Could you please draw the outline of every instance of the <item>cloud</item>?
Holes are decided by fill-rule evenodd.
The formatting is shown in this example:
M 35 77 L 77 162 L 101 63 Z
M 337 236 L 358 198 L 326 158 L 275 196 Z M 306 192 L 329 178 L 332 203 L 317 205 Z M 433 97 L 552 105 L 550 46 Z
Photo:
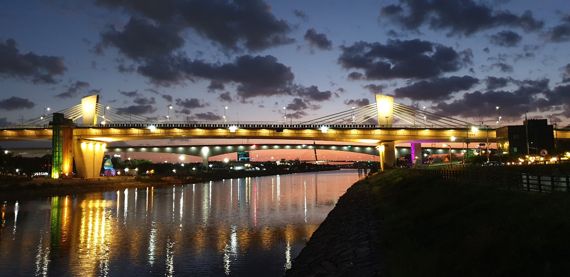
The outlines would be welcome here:
M 270 47 L 290 43 L 294 40 L 287 36 L 291 29 L 287 22 L 276 18 L 271 12 L 271 7 L 261 0 L 236 1 L 222 0 L 205 1 L 201 0 L 166 0 L 162 1 L 148 0 L 125 0 L 121 1 L 107 0 L 97 0 L 98 5 L 114 8 L 122 8 L 132 13 L 152 19 L 162 25 L 170 25 L 175 24 L 179 28 L 191 28 L 198 34 L 215 42 L 227 49 L 236 50 L 242 48 L 254 51 L 263 50 Z
M 344 104 L 349 105 L 347 106 L 360 107 L 365 106 L 370 104 L 370 100 L 366 98 L 362 98 L 360 99 L 349 99 L 344 101 Z
M 225 88 L 224 83 L 219 81 L 214 80 L 213 82 L 212 80 L 208 86 L 208 91 L 213 92 L 217 90 L 224 90 Z
M 136 90 L 133 91 L 119 91 L 120 94 L 130 98 L 134 97 L 138 97 L 142 95 Z
M 522 38 L 518 33 L 511 31 L 502 31 L 495 34 L 490 37 L 490 42 L 496 45 L 506 47 L 513 47 L 517 46 L 522 39 Z
M 209 121 L 214 121 L 221 120 L 222 118 L 222 117 L 218 115 L 211 112 L 206 112 L 204 113 L 198 113 L 193 116 L 192 117 L 192 118 L 200 120 Z
M 287 113 L 287 117 L 290 118 L 295 119 L 299 119 L 304 117 L 308 114 L 304 111 L 300 110 L 301 111 L 296 111 L 292 113 Z
M 175 103 L 176 103 L 177 106 L 188 109 L 202 108 L 208 106 L 207 103 L 204 103 L 198 99 L 197 98 L 183 99 L 178 98 Z
M 489 90 L 493 90 L 507 86 L 512 80 L 513 79 L 507 78 L 497 77 L 489 76 L 485 81 L 487 89 Z
M 86 89 L 91 85 L 87 82 L 81 81 L 77 81 L 74 83 L 69 85 L 65 91 L 56 95 L 55 96 L 55 97 L 60 98 L 72 98 L 78 95 L 82 90 Z
M 487 117 L 495 118 L 499 116 L 498 112 L 494 108 L 499 105 L 501 116 L 508 118 L 518 118 L 527 111 L 535 111 L 541 108 L 547 108 L 552 105 L 546 100 L 540 101 L 546 97 L 548 97 L 552 94 L 549 89 L 548 80 L 543 80 L 533 80 L 517 81 L 518 87 L 512 91 L 504 90 L 491 90 L 483 92 L 479 91 L 464 94 L 461 98 L 454 100 L 449 103 L 441 102 L 434 107 L 437 112 L 451 116 L 474 117 Z
M 387 88 L 386 87 L 385 85 L 377 84 L 369 84 L 362 86 L 371 92 L 371 93 L 376 94 L 381 93 L 383 89 Z
M 161 61 L 143 66 L 139 68 L 139 72 L 148 77 L 155 83 L 164 85 L 177 84 L 189 79 L 203 78 L 219 84 L 233 83 L 237 85 L 238 95 L 244 99 L 261 96 L 283 95 L 287 94 L 286 87 L 292 83 L 294 76 L 290 68 L 281 63 L 279 63 L 275 57 L 269 55 L 265 56 L 255 56 L 246 55 L 237 57 L 233 62 L 223 64 L 215 63 L 210 63 L 200 60 L 190 60 L 180 57 L 171 57 L 167 60 Z
M 302 100 L 304 99 L 298 98 L 294 98 L 292 102 L 287 105 L 286 108 L 288 110 L 297 111 L 304 110 L 309 108 L 309 105 Z
M 562 78 L 563 76 L 563 82 L 570 82 L 570 64 L 567 64 L 563 69 Z
M 470 35 L 477 32 L 501 26 L 510 27 L 517 27 L 527 31 L 535 31 L 541 29 L 545 23 L 535 18 L 529 10 L 520 15 L 516 15 L 506 10 L 496 10 L 482 3 L 471 0 L 452 1 L 444 0 L 399 0 L 399 4 L 391 4 L 381 8 L 381 15 L 400 25 L 405 29 L 410 30 L 417 30 L 423 25 L 427 25 L 434 30 L 449 30 L 449 35 Z
M 30 109 L 34 107 L 35 103 L 27 99 L 14 96 L 12 96 L 12 97 L 1 100 L 0 101 L 0 109 L 9 111 L 23 109 Z
M 173 97 L 170 95 L 166 94 L 162 94 L 161 97 L 168 102 L 172 102 L 173 101 Z
M 39 55 L 30 52 L 23 54 L 17 49 L 15 40 L 9 39 L 4 42 L 0 41 L 0 76 L 19 78 L 26 80 L 30 80 L 34 83 L 48 83 L 52 84 L 57 82 L 55 78 L 58 76 L 63 74 L 66 70 L 62 57 Z
M 570 41 L 570 15 L 567 15 L 562 18 L 562 22 L 560 24 L 553 27 L 549 29 L 546 33 L 547 39 L 552 42 L 565 42 Z
M 102 46 L 107 46 L 112 45 L 119 49 L 121 53 L 130 58 L 135 60 L 152 58 L 170 54 L 174 50 L 180 48 L 184 43 L 184 39 L 179 35 L 179 31 L 174 26 L 156 25 L 149 21 L 144 19 L 132 17 L 122 30 L 117 30 L 114 26 L 105 32 L 101 34 L 102 40 Z
M 313 47 L 323 50 L 331 50 L 332 48 L 332 44 L 331 40 L 329 40 L 325 34 L 316 32 L 316 30 L 312 28 L 311 28 L 306 31 L 304 38 L 312 48 Z
M 134 99 L 133 102 L 138 105 L 143 106 L 149 105 L 156 104 L 156 101 L 154 97 L 147 98 L 145 97 L 138 97 Z
M 0 126 L 4 127 L 5 126 L 9 126 L 13 124 L 13 123 L 8 121 L 7 118 L 3 117 L 1 118 L 0 119 Z
M 500 71 L 505 73 L 509 73 L 513 72 L 514 69 L 512 65 L 507 64 L 503 62 L 498 62 L 491 65 L 492 68 L 498 68 Z
M 294 90 L 295 90 L 296 94 L 302 98 L 307 101 L 315 101 L 320 102 L 328 100 L 330 100 L 332 95 L 332 92 L 327 90 L 328 91 L 320 91 L 317 86 L 311 86 L 307 87 L 301 86 L 295 86 Z
M 385 44 L 359 41 L 350 46 L 341 46 L 342 53 L 338 60 L 342 67 L 346 69 L 359 69 L 364 71 L 364 78 L 368 80 L 383 80 L 401 78 L 425 78 L 436 77 L 443 73 L 457 71 L 470 62 L 470 53 L 466 52 L 458 53 L 452 48 L 426 41 L 416 39 L 412 40 L 390 40 Z
M 467 90 L 471 88 L 479 82 L 479 80 L 470 76 L 453 76 L 451 77 L 435 78 L 427 80 L 423 80 L 404 87 L 397 88 L 395 91 L 395 96 L 399 98 L 408 98 L 412 100 L 431 100 L 429 101 L 443 100 L 451 96 L 455 92 Z
M 156 110 L 155 106 L 149 105 L 131 105 L 127 107 L 118 108 L 117 111 L 118 114 L 124 114 L 143 115 L 147 115 L 155 112 Z
M 225 102 L 232 102 L 233 100 L 229 92 L 224 92 L 219 95 L 218 99 Z
M 304 21 L 305 21 L 309 18 L 308 17 L 304 11 L 298 9 L 294 9 L 293 12 L 294 16 L 295 16 L 300 19 Z

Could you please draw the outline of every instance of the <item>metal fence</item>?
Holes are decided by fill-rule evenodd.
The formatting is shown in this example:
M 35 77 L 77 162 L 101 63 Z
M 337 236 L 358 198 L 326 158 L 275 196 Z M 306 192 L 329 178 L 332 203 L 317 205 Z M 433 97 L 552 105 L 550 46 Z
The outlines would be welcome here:
M 570 192 L 570 171 L 567 166 L 553 165 L 551 166 L 510 166 L 488 167 L 449 167 L 433 169 L 415 169 L 423 174 L 462 184 L 479 185 L 491 186 L 503 189 L 512 190 L 519 190 L 531 192 Z

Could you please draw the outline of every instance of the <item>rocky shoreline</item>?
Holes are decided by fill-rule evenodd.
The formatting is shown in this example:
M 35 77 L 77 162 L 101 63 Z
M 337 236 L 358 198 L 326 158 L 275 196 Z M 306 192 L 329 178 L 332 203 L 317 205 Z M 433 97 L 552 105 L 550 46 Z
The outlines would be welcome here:
M 378 223 L 373 214 L 372 196 L 370 192 L 371 186 L 368 178 L 356 183 L 341 197 L 335 207 L 315 232 L 305 247 L 294 261 L 291 269 L 286 272 L 286 276 L 290 277 L 301 276 L 379 276 L 381 267 L 380 253 L 374 246 L 378 236 Z

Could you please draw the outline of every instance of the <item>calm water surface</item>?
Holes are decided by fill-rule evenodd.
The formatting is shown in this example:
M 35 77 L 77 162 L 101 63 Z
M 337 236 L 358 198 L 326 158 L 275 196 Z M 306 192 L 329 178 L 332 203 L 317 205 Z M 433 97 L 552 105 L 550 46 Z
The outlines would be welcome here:
M 357 170 L 338 171 L 249 178 L 157 188 L 131 189 L 14 201 L 2 201 L 0 236 L 0 276 L 154 276 L 190 275 L 201 276 L 281 276 L 340 197 L 359 177 Z

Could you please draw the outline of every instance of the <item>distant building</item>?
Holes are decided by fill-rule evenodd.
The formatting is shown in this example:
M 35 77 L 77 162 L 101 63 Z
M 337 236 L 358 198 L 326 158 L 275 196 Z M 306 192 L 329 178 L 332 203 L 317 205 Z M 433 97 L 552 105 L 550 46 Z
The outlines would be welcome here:
M 513 126 L 505 126 L 497 129 L 496 133 L 497 135 L 498 146 L 500 151 L 507 152 L 511 155 L 527 155 L 527 140 L 528 142 L 528 153 L 532 155 L 541 154 L 541 151 L 545 150 L 549 153 L 554 153 L 555 148 L 553 126 L 548 124 L 547 119 L 530 119 L 524 121 L 523 125 Z

